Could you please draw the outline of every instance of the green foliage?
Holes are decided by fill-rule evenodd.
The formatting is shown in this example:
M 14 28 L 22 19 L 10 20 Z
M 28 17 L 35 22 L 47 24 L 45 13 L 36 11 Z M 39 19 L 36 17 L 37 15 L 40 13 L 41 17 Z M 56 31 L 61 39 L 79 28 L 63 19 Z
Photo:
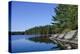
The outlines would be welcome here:
M 44 25 L 46 26 L 41 26 L 35 27 L 25 31 L 25 34 L 39 34 L 37 35 L 42 34 L 51 34 L 52 32 L 52 27 L 51 29 L 52 25 Z
M 78 6 L 76 5 L 67 5 L 59 4 L 55 9 L 56 16 L 55 14 L 55 16 L 51 16 L 53 17 L 52 21 L 54 21 L 52 22 L 53 26 L 55 24 L 56 26 L 56 27 L 55 31 L 56 30 L 59 32 L 64 30 L 67 29 L 73 30 L 78 28 Z M 56 23 L 53 22 L 57 21 L 59 22 L 57 23 Z M 55 27 L 55 26 L 54 26 L 54 27 Z

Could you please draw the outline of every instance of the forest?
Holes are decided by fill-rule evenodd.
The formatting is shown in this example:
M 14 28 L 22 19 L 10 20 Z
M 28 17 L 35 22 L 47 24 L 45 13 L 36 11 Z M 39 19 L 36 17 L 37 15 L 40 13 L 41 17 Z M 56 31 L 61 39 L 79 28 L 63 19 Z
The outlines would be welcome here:
M 51 19 L 52 21 L 50 25 L 38 26 L 36 26 L 27 30 L 26 30 L 23 32 L 12 32 L 10 33 L 15 35 L 16 34 L 25 34 L 29 35 L 36 34 L 34 35 L 39 34 L 39 35 L 42 34 L 53 34 L 67 32 L 73 30 L 77 30 L 78 28 L 78 6 L 76 5 L 68 5 L 66 4 L 62 5 L 64 4 L 59 4 L 55 9 L 55 11 L 56 15 L 51 17 L 53 18 Z

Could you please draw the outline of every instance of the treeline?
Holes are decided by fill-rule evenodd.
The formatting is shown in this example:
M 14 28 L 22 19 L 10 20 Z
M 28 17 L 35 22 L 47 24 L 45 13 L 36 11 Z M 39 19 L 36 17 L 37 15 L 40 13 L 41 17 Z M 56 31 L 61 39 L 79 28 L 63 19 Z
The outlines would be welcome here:
M 51 22 L 52 25 L 39 26 L 31 28 L 32 29 L 25 30 L 25 32 L 21 33 L 20 34 L 52 34 L 56 33 L 69 32 L 67 31 L 78 29 L 78 6 L 76 5 L 67 5 L 59 4 L 55 9 L 55 11 L 56 15 L 54 16 L 52 16 L 52 24 Z M 19 33 L 20 32 L 16 33 L 17 32 L 11 34 L 19 34 Z
M 38 34 L 38 35 L 41 34 L 52 34 L 54 30 L 53 31 L 53 26 L 51 25 L 44 25 L 46 26 L 41 26 L 35 27 L 25 31 L 25 34 L 35 34 L 33 35 Z
M 18 31 L 15 31 L 17 32 L 9 32 L 9 34 L 14 35 L 24 35 L 24 32 L 20 31 L 22 32 Z

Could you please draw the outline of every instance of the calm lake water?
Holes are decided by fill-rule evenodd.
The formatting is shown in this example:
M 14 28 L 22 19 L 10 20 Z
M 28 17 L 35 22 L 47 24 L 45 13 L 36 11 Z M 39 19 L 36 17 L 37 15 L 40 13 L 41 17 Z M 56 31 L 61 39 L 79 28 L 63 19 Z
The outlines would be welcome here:
M 54 50 L 58 50 L 59 48 L 56 44 L 52 43 L 38 42 L 33 41 L 28 39 L 36 36 L 32 35 L 11 35 L 11 47 L 12 53 L 21 52 L 27 52 L 40 51 L 45 51 Z

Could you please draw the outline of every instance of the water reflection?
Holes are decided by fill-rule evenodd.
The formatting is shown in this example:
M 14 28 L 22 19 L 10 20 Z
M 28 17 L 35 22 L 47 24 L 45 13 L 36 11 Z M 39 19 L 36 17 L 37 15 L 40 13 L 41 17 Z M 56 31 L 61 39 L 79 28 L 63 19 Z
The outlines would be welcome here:
M 51 49 L 55 50 L 59 50 L 60 49 L 57 44 L 56 44 L 52 41 L 48 38 L 50 37 L 44 36 L 38 36 L 40 37 L 35 37 L 29 38 L 30 41 L 39 42 L 37 43 L 42 43 L 53 44 L 54 45 Z M 54 48 L 54 46 L 55 46 L 55 47 Z
M 33 37 L 28 39 L 35 42 L 38 42 L 43 43 L 41 42 L 48 43 L 54 43 L 48 38 L 50 37 L 43 36 L 45 37 L 39 36 L 41 37 Z
M 11 41 L 11 46 L 12 52 L 15 52 L 13 53 L 18 52 L 25 52 L 38 51 L 43 51 L 54 50 L 58 50 L 59 49 L 57 45 L 55 44 L 50 40 L 49 39 L 48 37 L 33 37 L 35 36 L 31 37 L 33 36 L 23 35 L 18 35 L 20 36 L 15 35 L 10 37 L 12 38 Z

